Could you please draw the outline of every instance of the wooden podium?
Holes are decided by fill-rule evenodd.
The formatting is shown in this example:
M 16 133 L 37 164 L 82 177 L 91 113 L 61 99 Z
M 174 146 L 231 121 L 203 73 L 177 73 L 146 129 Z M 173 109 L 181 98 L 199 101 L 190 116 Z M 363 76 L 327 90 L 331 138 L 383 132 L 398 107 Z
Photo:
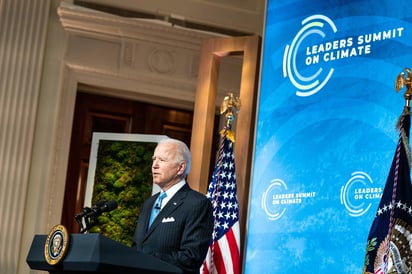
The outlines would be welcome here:
M 138 252 L 134 248 L 128 247 L 99 234 L 94 233 L 90 234 L 71 234 L 67 253 L 61 262 L 55 265 L 51 265 L 46 261 L 44 249 L 47 238 L 47 235 L 35 235 L 26 260 L 32 270 L 38 270 L 47 271 L 52 274 L 59 274 L 100 273 L 111 274 L 134 273 L 143 273 L 147 274 L 156 273 L 184 273 L 181 269 L 175 266 L 160 260 L 152 256 Z

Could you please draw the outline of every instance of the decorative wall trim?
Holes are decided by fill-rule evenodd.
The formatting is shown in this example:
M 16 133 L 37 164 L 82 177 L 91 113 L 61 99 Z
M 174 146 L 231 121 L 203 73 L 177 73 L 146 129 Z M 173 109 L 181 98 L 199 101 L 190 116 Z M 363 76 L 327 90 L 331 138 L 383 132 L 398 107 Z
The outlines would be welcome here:
M 0 242 L 0 273 L 18 273 L 18 263 L 21 258 L 22 233 L 24 225 L 25 206 L 29 185 L 30 162 L 32 153 L 38 100 L 40 95 L 40 83 L 50 3 L 49 0 L 28 1 L 22 0 L 2 0 L 0 4 L 0 58 L 1 62 L 0 73 L 0 123 L 1 127 L 0 134 L 0 209 L 0 229 L 1 233 Z
M 58 9 L 58 13 L 63 27 L 70 36 L 65 62 L 67 66 L 81 74 L 87 75 L 82 83 L 90 85 L 98 85 L 103 89 L 107 88 L 106 93 L 112 90 L 124 90 L 128 96 L 134 93 L 134 100 L 142 99 L 157 104 L 167 98 L 169 106 L 180 104 L 180 108 L 193 109 L 200 51 L 203 41 L 212 38 L 225 36 L 176 27 L 169 23 L 157 20 L 126 18 L 65 3 L 61 3 Z M 237 87 L 239 82 L 240 74 L 233 77 L 228 77 L 222 80 L 222 88 Z M 231 66 L 237 66 L 236 70 L 240 71 L 241 62 L 236 63 L 227 63 Z M 105 55 L 104 59 L 93 57 Z M 118 92 L 117 96 L 121 96 L 123 92 Z M 105 77 L 111 81 L 105 81 Z

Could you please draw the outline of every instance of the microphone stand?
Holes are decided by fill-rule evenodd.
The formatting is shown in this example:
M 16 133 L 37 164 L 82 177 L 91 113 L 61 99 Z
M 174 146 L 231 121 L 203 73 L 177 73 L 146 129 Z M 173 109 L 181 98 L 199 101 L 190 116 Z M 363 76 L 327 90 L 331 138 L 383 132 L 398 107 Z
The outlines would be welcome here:
M 80 233 L 82 233 L 87 234 L 89 229 L 96 225 L 98 221 L 98 217 L 93 211 L 91 208 L 85 207 L 79 215 L 78 213 L 75 217 L 75 221 L 76 220 L 80 227 Z

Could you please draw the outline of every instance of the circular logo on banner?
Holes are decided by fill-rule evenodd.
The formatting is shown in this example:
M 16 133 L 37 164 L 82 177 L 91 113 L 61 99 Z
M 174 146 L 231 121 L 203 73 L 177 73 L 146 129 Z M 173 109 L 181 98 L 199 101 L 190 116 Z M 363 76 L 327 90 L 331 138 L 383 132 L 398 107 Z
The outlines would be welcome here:
M 382 197 L 383 189 L 380 187 L 374 187 L 372 178 L 366 173 L 362 171 L 356 171 L 351 174 L 351 178 L 341 187 L 340 196 L 341 204 L 343 204 L 351 217 L 359 217 L 365 214 L 370 208 L 374 200 L 378 200 Z
M 285 213 L 287 208 L 292 208 L 296 206 L 300 206 L 299 207 L 309 199 L 315 198 L 317 194 L 315 191 L 295 191 L 289 190 L 287 184 L 283 180 L 279 179 L 271 180 L 270 184 L 264 192 L 262 196 L 261 204 L 263 209 L 267 215 L 268 219 L 272 221 L 280 219 Z
M 69 237 L 67 230 L 64 226 L 59 224 L 59 225 L 54 226 L 51 230 L 48 235 L 45 243 L 44 252 L 46 260 L 49 265 L 55 265 L 62 261 L 68 251 Z
M 283 193 L 287 190 L 287 186 L 283 180 L 279 179 L 276 179 L 271 181 L 271 183 L 267 189 L 263 194 L 262 199 L 262 207 L 270 220 L 276 220 L 282 217 L 286 210 L 286 208 L 275 201 L 273 197 L 279 193 Z
M 327 40 L 328 33 L 336 33 L 337 29 L 333 21 L 326 16 L 317 14 L 309 17 L 302 21 L 302 27 L 295 36 L 291 44 L 286 46 L 284 54 L 283 67 L 283 71 L 284 77 L 288 77 L 291 82 L 298 90 L 295 95 L 303 97 L 310 96 L 318 92 L 329 81 L 334 71 L 333 67 L 326 71 L 321 66 L 311 71 L 309 76 L 307 72 L 302 72 L 303 68 L 298 65 L 299 61 L 298 53 L 301 49 L 299 48 L 304 48 L 305 41 L 312 37 L 319 37 L 321 41 L 325 39 Z M 318 61 L 314 60 L 313 54 L 306 49 L 305 53 L 307 55 L 304 61 L 305 67 L 319 65 Z M 317 52 L 320 49 L 316 48 Z

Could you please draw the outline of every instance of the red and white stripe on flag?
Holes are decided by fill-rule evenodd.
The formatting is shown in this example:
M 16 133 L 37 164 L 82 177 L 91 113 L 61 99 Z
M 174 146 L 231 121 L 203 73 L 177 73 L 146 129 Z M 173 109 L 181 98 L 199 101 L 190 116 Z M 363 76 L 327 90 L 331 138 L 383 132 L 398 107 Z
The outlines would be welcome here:
M 240 273 L 240 264 L 239 247 L 240 237 L 239 226 L 239 222 L 236 222 L 227 232 L 223 237 L 216 241 L 209 247 L 207 255 L 199 273 L 204 274 L 222 274 L 226 273 L 231 274 L 236 274 Z

